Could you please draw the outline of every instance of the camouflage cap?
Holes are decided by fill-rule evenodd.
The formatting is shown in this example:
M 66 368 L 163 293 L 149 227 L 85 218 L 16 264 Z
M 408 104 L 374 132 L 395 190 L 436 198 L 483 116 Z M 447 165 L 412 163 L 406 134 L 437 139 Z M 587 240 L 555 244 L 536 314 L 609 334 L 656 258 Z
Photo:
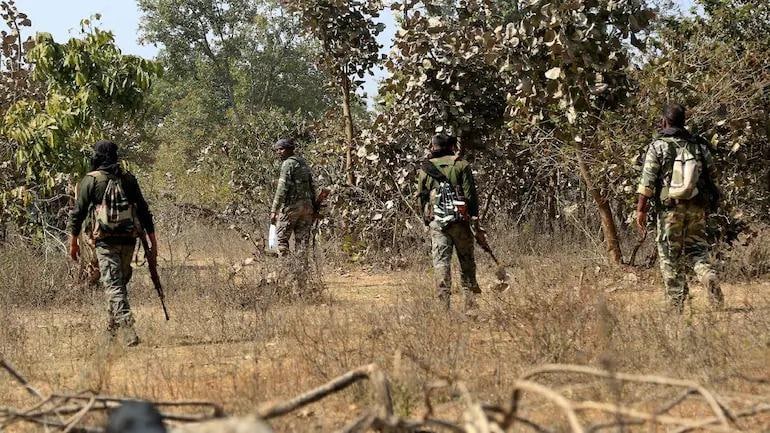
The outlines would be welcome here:
M 280 139 L 273 145 L 273 149 L 275 150 L 288 149 L 292 149 L 296 146 L 293 140 L 291 139 Z

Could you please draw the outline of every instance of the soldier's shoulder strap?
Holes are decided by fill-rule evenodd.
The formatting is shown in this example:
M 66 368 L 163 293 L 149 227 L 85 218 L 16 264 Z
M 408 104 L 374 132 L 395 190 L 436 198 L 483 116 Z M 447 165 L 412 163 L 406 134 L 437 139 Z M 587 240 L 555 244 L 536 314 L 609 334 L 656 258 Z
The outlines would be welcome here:
M 668 163 L 673 167 L 673 159 L 682 142 L 686 142 L 686 141 L 670 136 L 660 136 L 655 138 L 652 144 L 659 158 L 661 157 L 669 159 Z
M 691 141 L 698 146 L 698 150 L 703 154 L 707 151 L 712 153 L 712 148 L 710 142 L 704 137 L 700 135 L 693 135 Z
M 458 166 L 458 170 L 463 170 L 467 167 L 470 166 L 470 162 L 464 159 L 461 156 L 457 155 L 459 156 L 455 156 L 453 160 L 453 164 L 454 166 Z
M 98 182 L 106 182 L 112 179 L 118 181 L 122 187 L 126 179 L 135 179 L 134 175 L 128 171 L 122 172 L 116 175 L 111 173 L 99 170 L 95 170 L 90 172 L 86 173 L 87 176 L 91 176 Z
M 86 173 L 86 176 L 89 176 L 93 178 L 95 182 L 108 182 L 109 178 L 108 174 L 99 170 L 96 170 Z M 94 192 L 93 191 L 88 199 L 90 203 L 89 207 L 91 212 L 93 212 L 94 208 L 98 202 L 101 202 L 103 198 L 98 198 L 94 196 Z
M 292 155 L 285 160 L 284 163 L 290 166 L 298 166 L 303 165 L 304 161 L 303 159 L 295 155 Z
M 424 160 L 421 164 L 420 168 L 429 176 L 439 182 L 449 182 L 449 180 L 438 168 L 434 163 L 429 160 Z
M 104 182 L 110 179 L 110 176 L 105 172 L 99 170 L 95 170 L 90 172 L 86 173 L 87 176 L 90 176 L 94 178 L 97 182 Z
M 655 139 L 654 143 L 662 143 L 667 144 L 665 145 L 672 144 L 679 145 L 683 140 L 680 139 L 675 137 L 669 136 L 660 136 Z

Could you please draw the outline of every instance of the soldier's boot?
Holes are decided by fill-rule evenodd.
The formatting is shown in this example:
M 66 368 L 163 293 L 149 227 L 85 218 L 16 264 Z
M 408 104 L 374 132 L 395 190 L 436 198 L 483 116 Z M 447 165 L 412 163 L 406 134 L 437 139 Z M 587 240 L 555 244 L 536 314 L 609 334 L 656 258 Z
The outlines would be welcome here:
M 465 315 L 469 317 L 474 319 L 478 317 L 479 311 L 478 298 L 479 294 L 466 289 L 464 292 L 464 311 Z
M 724 296 L 719 285 L 716 284 L 708 288 L 709 294 L 709 301 L 712 308 L 716 310 L 724 310 Z
M 447 290 L 443 292 L 439 293 L 438 297 L 439 303 L 444 310 L 449 311 L 451 306 L 450 301 L 450 294 Z
M 137 346 L 140 342 L 140 340 L 134 329 L 133 325 L 124 325 L 119 328 L 118 332 L 124 345 L 128 347 L 133 347 Z
M 687 296 L 674 296 L 669 299 L 669 305 L 670 311 L 681 316 L 684 312 L 685 303 Z
M 109 346 L 114 343 L 116 338 L 117 332 L 117 328 L 108 328 L 99 336 L 97 341 L 99 346 L 105 347 Z
M 665 278 L 666 286 L 666 294 L 671 311 L 680 315 L 684 313 L 685 304 L 688 300 L 689 289 L 686 282 L 678 278 Z
M 105 345 L 112 344 L 116 339 L 119 326 L 111 316 L 108 320 L 107 327 L 101 336 L 101 340 L 99 342 Z
M 711 307 L 715 310 L 724 310 L 724 296 L 720 286 L 716 278 L 716 276 L 710 273 L 703 277 L 702 282 L 708 293 L 708 297 Z

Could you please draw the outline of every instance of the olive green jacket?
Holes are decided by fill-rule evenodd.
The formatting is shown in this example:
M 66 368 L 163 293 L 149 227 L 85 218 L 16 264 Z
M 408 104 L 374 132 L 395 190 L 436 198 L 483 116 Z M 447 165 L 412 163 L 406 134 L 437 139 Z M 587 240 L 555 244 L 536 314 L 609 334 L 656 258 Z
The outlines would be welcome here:
M 92 208 L 102 201 L 108 182 L 107 178 L 101 182 L 91 175 L 86 175 L 81 181 L 78 187 L 75 205 L 69 214 L 67 232 L 74 236 L 78 236 L 81 232 L 84 221 L 88 218 Z M 129 202 L 133 203 L 136 207 L 137 217 L 146 233 L 154 233 L 155 229 L 152 214 L 139 186 L 138 182 L 134 175 L 129 172 L 121 173 L 122 179 L 121 183 Z M 121 238 L 121 241 L 127 242 L 126 238 Z M 134 238 L 129 240 L 135 242 Z
M 479 211 L 478 198 L 474 179 L 470 163 L 457 156 L 451 155 L 430 159 L 430 160 L 448 179 L 452 186 L 460 186 L 466 199 L 469 215 L 472 217 L 478 217 Z M 439 186 L 439 183 L 425 172 L 424 170 L 420 169 L 418 179 L 418 194 L 420 207 L 423 212 L 423 216 L 428 214 L 432 205 L 431 200 L 431 192 Z

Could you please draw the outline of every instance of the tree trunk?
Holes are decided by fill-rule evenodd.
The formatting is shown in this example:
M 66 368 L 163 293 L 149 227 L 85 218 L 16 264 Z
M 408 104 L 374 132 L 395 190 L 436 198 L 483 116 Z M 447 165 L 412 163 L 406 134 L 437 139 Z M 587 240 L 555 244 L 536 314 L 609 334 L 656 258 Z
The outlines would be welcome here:
M 556 223 L 558 211 L 557 210 L 557 195 L 559 190 L 558 187 L 559 184 L 558 179 L 558 174 L 555 170 L 549 177 L 549 180 L 547 188 L 546 203 L 546 218 L 548 226 L 549 234 L 554 234 L 556 230 Z
M 585 184 L 587 189 L 597 206 L 601 220 L 601 224 L 610 260 L 615 264 L 622 264 L 622 253 L 617 233 L 617 229 L 609 202 L 605 197 L 603 197 L 591 178 L 587 165 L 583 157 L 583 151 L 582 146 L 577 146 L 577 157 L 580 174 Z
M 344 129 L 346 141 L 346 174 L 347 182 L 350 186 L 355 185 L 356 181 L 353 169 L 354 132 L 353 121 L 350 104 L 350 80 L 343 67 L 341 74 L 343 98 L 342 104 L 344 121 Z

